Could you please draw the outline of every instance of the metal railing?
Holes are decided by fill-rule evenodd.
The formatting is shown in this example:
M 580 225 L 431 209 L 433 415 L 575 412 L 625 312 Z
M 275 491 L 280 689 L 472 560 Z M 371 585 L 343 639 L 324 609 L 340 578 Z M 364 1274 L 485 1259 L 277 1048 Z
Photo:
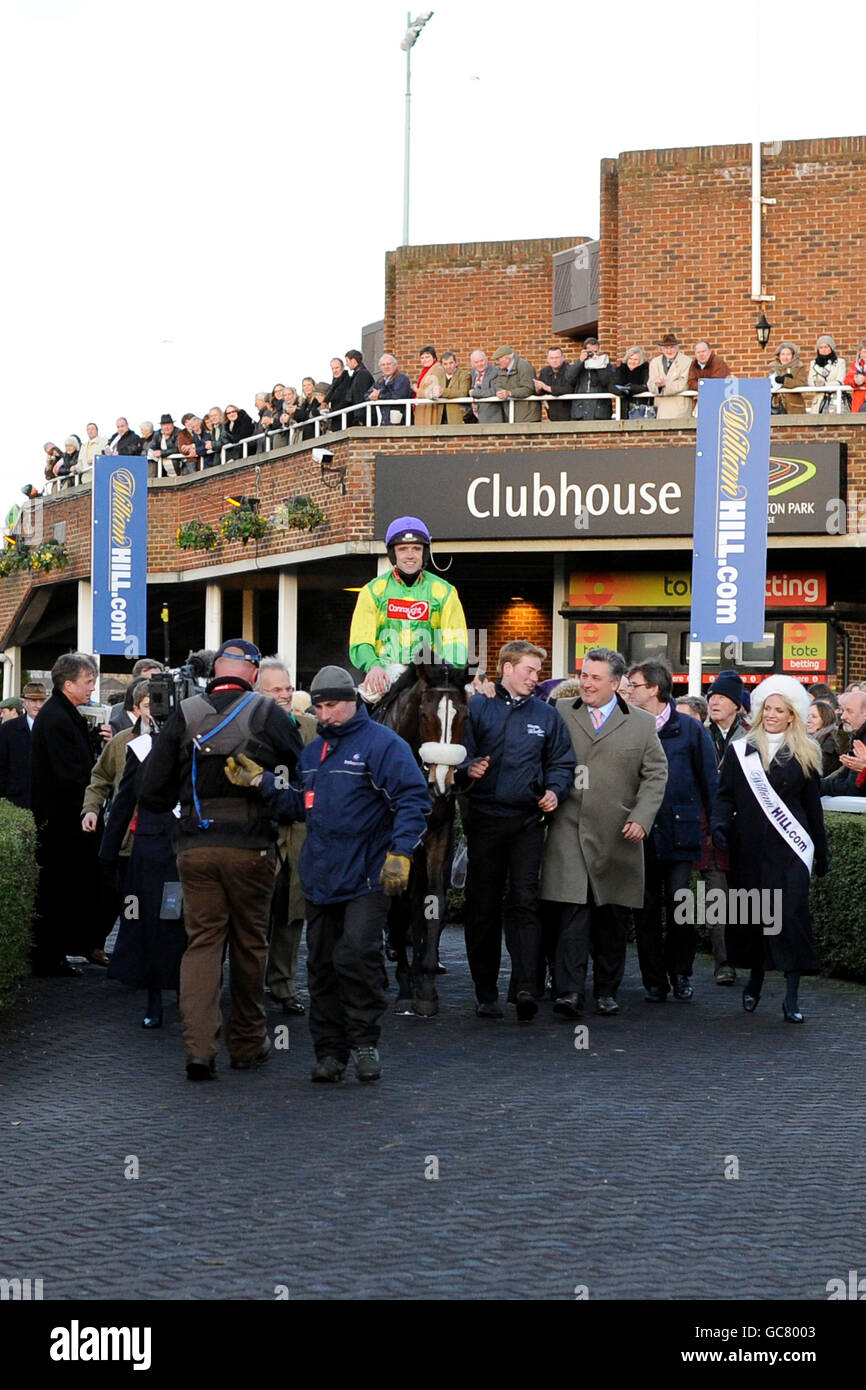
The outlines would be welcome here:
M 332 412 L 325 412 L 299 424 L 282 426 L 224 446 L 220 449 L 218 463 L 241 461 L 304 441 L 318 441 L 328 433 L 347 430 L 353 426 L 382 427 L 380 412 L 403 417 L 387 421 L 392 426 L 413 427 L 413 414 L 419 408 L 443 408 L 450 406 L 498 405 L 507 413 L 502 422 L 513 426 L 515 407 L 528 402 L 542 403 L 605 400 L 612 403 L 611 421 L 622 421 L 622 407 L 635 400 L 650 402 L 697 397 L 697 392 L 687 390 L 671 396 L 658 396 L 648 391 L 626 397 L 615 392 L 573 393 L 555 396 L 550 393 L 502 400 L 496 396 L 447 398 L 404 398 L 380 402 L 367 401 Z M 177 453 L 149 461 L 156 464 L 156 478 L 190 475 L 217 465 L 217 455 L 190 457 Z M 843 398 L 852 394 L 841 382 L 824 385 L 773 389 L 772 395 L 832 396 L 827 413 L 841 415 L 848 412 Z M 84 479 L 76 474 L 48 480 L 42 490 L 45 495 L 80 484 Z M 807 413 L 826 413 L 812 407 Z M 475 420 L 475 425 L 494 423 Z M 554 421 L 549 423 L 560 424 L 568 421 Z

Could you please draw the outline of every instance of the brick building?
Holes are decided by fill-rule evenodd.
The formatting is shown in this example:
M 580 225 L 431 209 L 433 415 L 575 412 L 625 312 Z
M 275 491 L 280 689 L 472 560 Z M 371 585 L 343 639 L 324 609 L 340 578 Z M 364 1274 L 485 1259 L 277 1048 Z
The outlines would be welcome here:
M 157 480 L 149 486 L 148 650 L 163 655 L 162 606 L 168 605 L 171 661 L 234 630 L 287 654 L 303 684 L 323 661 L 347 661 L 348 624 L 357 589 L 385 563 L 381 537 L 388 516 L 429 508 L 439 560 L 460 588 L 470 627 L 486 641 L 488 665 L 505 638 L 528 634 L 549 648 L 554 673 L 573 670 L 582 642 L 597 632 L 635 656 L 663 648 L 681 671 L 682 633 L 687 627 L 695 424 L 690 420 L 418 428 L 359 426 L 327 436 L 333 459 L 325 468 L 312 454 L 315 440 L 189 478 Z M 775 343 L 793 336 L 808 359 L 817 332 L 833 332 L 841 354 L 849 358 L 866 327 L 858 321 L 866 251 L 859 233 L 866 211 L 866 141 L 859 138 L 763 147 L 762 218 L 763 303 L 751 299 L 750 147 L 634 152 L 601 164 L 601 240 L 595 248 L 583 237 L 399 249 L 387 255 L 383 342 L 411 373 L 425 341 L 456 349 L 465 363 L 472 348 L 510 341 L 539 368 L 551 341 L 567 349 L 595 324 L 612 357 L 635 340 L 650 349 L 664 330 L 711 338 L 738 374 L 762 376 Z M 866 531 L 866 416 L 800 414 L 774 420 L 772 454 L 777 461 L 807 461 L 814 474 L 804 519 L 779 499 L 769 537 L 768 644 L 739 658 L 753 677 L 782 667 L 835 680 L 866 673 L 866 591 L 859 551 Z M 43 499 L 39 520 L 44 534 L 63 526 L 72 562 L 65 571 L 0 578 L 0 644 L 5 650 L 4 690 L 17 690 L 22 669 L 45 669 L 62 650 L 89 643 L 90 488 Z M 560 518 L 556 525 L 515 500 L 566 475 L 565 489 L 627 489 L 639 470 L 677 490 L 676 515 L 609 520 L 595 515 L 582 530 Z M 214 523 L 225 510 L 227 494 L 255 496 L 271 524 L 261 542 L 222 542 L 215 551 L 179 551 L 174 539 L 179 524 L 194 517 Z M 554 316 L 554 268 L 575 249 L 597 269 L 579 332 Z M 279 523 L 281 505 L 297 493 L 310 496 L 325 511 L 325 520 L 308 534 Z M 753 326 L 763 304 L 774 329 L 768 351 L 758 349 Z M 494 476 L 504 495 L 498 515 L 492 501 Z

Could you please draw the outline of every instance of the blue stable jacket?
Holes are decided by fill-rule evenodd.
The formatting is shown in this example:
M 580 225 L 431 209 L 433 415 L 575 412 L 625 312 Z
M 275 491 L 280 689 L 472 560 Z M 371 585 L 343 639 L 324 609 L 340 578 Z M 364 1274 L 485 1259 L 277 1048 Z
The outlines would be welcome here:
M 701 819 L 703 809 L 712 832 L 719 823 L 720 813 L 718 798 L 719 782 L 714 749 L 710 735 L 697 719 L 677 713 L 675 704 L 671 701 L 671 716 L 657 733 L 668 761 L 668 779 L 663 801 L 651 830 L 653 849 L 658 859 L 672 861 L 689 861 L 699 859 L 702 851 Z
M 261 786 L 262 798 L 273 812 L 286 819 L 306 821 L 307 833 L 300 855 L 300 873 L 305 897 L 315 904 L 342 902 L 382 890 L 379 877 L 387 852 L 411 856 L 423 837 L 431 804 L 427 783 L 407 743 L 394 732 L 372 721 L 363 705 L 350 721 L 316 737 L 300 754 L 294 781 L 288 789 L 281 789 L 272 773 L 265 771 Z
M 461 786 L 470 786 L 472 809 L 489 815 L 504 816 L 534 810 L 546 790 L 553 790 L 561 803 L 572 787 L 576 760 L 569 731 L 556 709 L 533 695 L 514 700 L 497 681 L 495 698 L 477 695 L 470 700 L 468 718 L 463 738 L 469 760 L 490 756 L 490 765 L 485 775 L 475 782 L 467 778 L 464 764 L 458 779 Z

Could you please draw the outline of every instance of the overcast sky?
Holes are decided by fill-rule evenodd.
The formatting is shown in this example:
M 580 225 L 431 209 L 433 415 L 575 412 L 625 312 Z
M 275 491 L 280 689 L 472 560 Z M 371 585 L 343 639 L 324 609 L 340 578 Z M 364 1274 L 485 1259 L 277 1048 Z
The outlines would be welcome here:
M 17 0 L 2 7 L 5 214 L 3 376 L 5 401 L 0 504 L 5 512 L 27 480 L 42 486 L 43 441 L 59 443 L 94 418 L 107 435 L 119 413 L 138 423 L 234 400 L 251 410 L 255 391 L 308 374 L 328 378 L 328 359 L 360 341 L 360 327 L 383 313 L 385 252 L 401 243 L 406 7 L 391 0 L 321 0 L 317 6 L 262 0 Z M 465 0 L 441 0 L 413 52 L 412 243 L 598 234 L 599 160 L 628 149 L 749 142 L 757 125 L 763 140 L 861 134 L 862 46 L 841 11 L 828 18 L 800 0 L 777 6 L 735 0 L 725 6 L 577 3 L 468 5 Z

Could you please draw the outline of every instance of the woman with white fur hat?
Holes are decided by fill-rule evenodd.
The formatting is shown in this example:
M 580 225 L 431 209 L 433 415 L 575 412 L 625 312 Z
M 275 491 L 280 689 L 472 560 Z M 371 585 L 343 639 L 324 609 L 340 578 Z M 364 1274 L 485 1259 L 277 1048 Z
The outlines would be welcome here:
M 805 688 L 791 676 L 773 675 L 752 690 L 752 727 L 747 737 L 729 746 L 721 767 L 720 798 L 724 833 L 716 839 L 730 844 L 729 889 L 751 890 L 745 914 L 742 894 L 736 899 L 729 890 L 726 940 L 729 962 L 752 972 L 743 992 L 743 1008 L 750 1013 L 758 1007 L 766 969 L 784 971 L 787 991 L 782 1006 L 783 1018 L 792 1023 L 804 1022 L 798 999 L 800 975 L 817 973 L 818 966 L 809 913 L 808 896 L 812 867 L 819 877 L 828 871 L 828 854 L 820 795 L 821 753 L 804 728 L 810 702 Z

